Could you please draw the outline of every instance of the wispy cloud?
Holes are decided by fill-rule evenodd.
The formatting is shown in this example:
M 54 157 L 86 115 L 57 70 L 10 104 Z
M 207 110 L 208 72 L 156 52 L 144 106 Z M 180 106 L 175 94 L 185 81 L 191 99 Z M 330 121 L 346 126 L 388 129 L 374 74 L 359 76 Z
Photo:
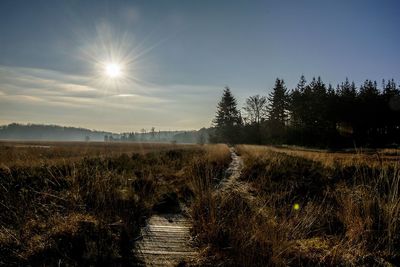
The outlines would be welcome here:
M 0 72 L 1 90 L 4 96 L 9 97 L 22 96 L 39 98 L 44 100 L 51 104 L 52 102 L 77 105 L 81 103 L 85 105 L 91 104 L 95 105 L 101 102 L 107 103 L 109 98 L 122 95 L 127 95 L 136 96 L 132 100 L 134 104 L 143 104 L 164 102 L 164 100 L 157 97 L 142 96 L 137 94 L 132 94 L 130 89 L 125 84 L 111 89 L 92 84 L 89 77 L 66 74 L 50 70 L 27 68 L 10 67 L 0 66 Z
M 73 124 L 95 128 L 118 131 L 135 130 L 145 127 L 155 126 L 162 129 L 182 128 L 186 129 L 207 126 L 214 111 L 216 97 L 220 94 L 219 88 L 212 86 L 186 85 L 162 85 L 130 82 L 118 84 L 103 84 L 93 81 L 92 77 L 73 75 L 51 70 L 31 68 L 0 66 L 0 113 L 9 121 L 16 121 L 49 122 L 63 124 Z

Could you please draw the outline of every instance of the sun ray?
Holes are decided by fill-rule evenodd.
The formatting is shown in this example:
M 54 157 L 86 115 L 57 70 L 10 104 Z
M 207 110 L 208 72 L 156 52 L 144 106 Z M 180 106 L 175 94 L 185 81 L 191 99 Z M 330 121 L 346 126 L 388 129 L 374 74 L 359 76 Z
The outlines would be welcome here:
M 146 57 L 151 51 L 160 46 L 170 39 L 171 35 L 161 38 L 149 38 L 156 34 L 157 30 L 153 30 L 146 36 L 140 40 L 136 40 L 132 32 L 122 32 L 107 22 L 101 22 L 96 25 L 96 31 L 94 36 L 87 38 L 88 34 L 82 39 L 84 46 L 81 47 L 80 58 L 87 62 L 87 66 L 92 67 L 87 77 L 87 84 L 103 91 L 105 96 L 112 94 L 126 94 L 141 93 L 147 94 L 148 92 L 141 90 L 143 84 L 150 84 L 155 87 L 155 85 L 143 76 L 144 73 L 152 73 L 147 70 L 153 66 Z M 149 43 L 149 39 L 154 39 Z

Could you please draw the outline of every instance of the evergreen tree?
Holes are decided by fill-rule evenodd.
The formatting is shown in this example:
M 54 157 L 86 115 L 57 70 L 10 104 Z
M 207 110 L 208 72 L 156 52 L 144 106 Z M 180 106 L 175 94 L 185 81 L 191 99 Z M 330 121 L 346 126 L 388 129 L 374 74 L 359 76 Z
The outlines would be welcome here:
M 369 144 L 375 143 L 379 139 L 377 136 L 381 130 L 380 124 L 382 119 L 379 115 L 380 108 L 381 104 L 381 99 L 380 94 L 376 81 L 366 80 L 360 88 L 359 97 L 359 106 L 360 116 L 357 122 L 358 124 L 358 134 L 360 139 L 362 143 Z
M 276 125 L 280 127 L 284 127 L 286 123 L 288 118 L 288 114 L 287 110 L 288 106 L 288 95 L 286 87 L 283 80 L 277 78 L 272 92 L 269 94 L 268 99 L 269 103 L 268 108 L 268 117 L 269 121 Z
M 289 117 L 290 125 L 295 128 L 298 129 L 302 127 L 302 115 L 304 106 L 302 97 L 303 97 L 304 90 L 306 86 L 306 80 L 304 76 L 305 75 L 302 75 L 299 82 L 294 90 L 290 93 L 289 104 Z
M 345 81 L 339 86 L 338 84 L 337 90 L 337 94 L 339 101 L 338 100 L 337 113 L 338 111 L 337 118 L 339 123 L 343 123 L 349 125 L 349 127 L 353 128 L 357 119 L 359 116 L 357 100 L 357 93 L 356 88 L 354 82 L 350 83 L 347 77 Z
M 285 126 L 288 120 L 288 105 L 289 97 L 283 80 L 277 78 L 273 90 L 268 97 L 269 104 L 267 109 L 268 113 L 268 118 L 267 127 L 268 131 L 267 135 L 270 142 L 277 143 L 284 142 L 285 138 Z
M 311 100 L 309 104 L 311 109 L 308 114 L 310 118 L 310 127 L 313 126 L 314 130 L 318 129 L 322 129 L 326 127 L 325 122 L 326 122 L 327 104 L 327 92 L 325 84 L 324 84 L 319 76 L 316 80 L 315 77 L 310 85 L 311 93 Z
M 383 118 L 385 127 L 385 133 L 387 140 L 390 140 L 395 143 L 400 143 L 400 91 L 397 86 L 393 79 L 387 82 L 384 86 L 382 97 L 381 117 Z
M 229 87 L 225 87 L 221 100 L 218 104 L 216 116 L 213 122 L 214 127 L 216 128 L 215 133 L 211 138 L 211 142 L 217 142 L 236 143 L 239 141 L 239 137 L 240 127 L 242 123 L 241 117 L 240 113 L 237 108 L 237 104 L 236 100 L 232 94 Z

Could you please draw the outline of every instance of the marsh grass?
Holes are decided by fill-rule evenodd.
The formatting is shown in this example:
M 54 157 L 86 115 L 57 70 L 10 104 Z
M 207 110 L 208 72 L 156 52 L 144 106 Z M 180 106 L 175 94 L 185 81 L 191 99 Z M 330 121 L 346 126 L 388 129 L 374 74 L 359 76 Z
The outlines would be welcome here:
M 18 158 L 17 163 L 4 158 L 0 173 L 0 265 L 99 265 L 128 266 L 136 263 L 133 253 L 133 244 L 138 237 L 140 228 L 145 218 L 153 213 L 153 208 L 165 194 L 176 194 L 183 199 L 187 191 L 184 168 L 201 155 L 206 154 L 204 149 L 196 146 L 154 145 L 146 144 L 142 150 L 139 144 L 128 147 L 136 152 L 125 153 L 128 148 L 109 147 L 101 153 L 98 143 L 88 148 L 83 144 L 85 152 L 80 152 L 75 144 L 69 150 L 68 146 L 60 148 L 60 155 L 41 156 L 40 160 L 31 160 L 37 151 L 37 147 L 24 147 L 20 156 L 16 147 L 12 158 Z M 112 153 L 107 152 L 112 148 L 117 149 Z
M 240 178 L 233 187 L 221 191 L 220 184 L 231 161 L 229 148 L 225 145 L 183 146 L 175 145 L 133 144 L 123 147 L 121 143 L 108 146 L 83 144 L 80 151 L 77 144 L 53 144 L 53 149 L 32 146 L 14 147 L 9 143 L 7 152 L 0 150 L 0 265 L 100 265 L 127 266 L 136 264 L 132 249 L 145 219 L 155 212 L 160 201 L 171 196 L 188 207 L 193 223 L 192 233 L 201 252 L 200 265 L 218 266 L 298 266 L 321 265 L 327 266 L 396 265 L 400 264 L 400 171 L 397 152 L 382 150 L 365 155 L 348 153 L 332 153 L 299 149 L 253 146 L 236 146 L 244 162 L 244 168 Z
M 79 161 L 85 157 L 87 158 L 98 157 L 102 158 L 107 157 L 115 157 L 124 154 L 129 154 L 134 153 L 143 155 L 150 152 L 170 150 L 178 146 L 165 143 L 141 143 L 119 142 L 66 142 L 26 141 L 0 141 L 0 165 L 6 166 L 23 165 L 31 166 L 36 165 L 40 165 L 45 163 L 54 164 L 65 162 L 70 163 L 74 161 Z M 179 145 L 179 149 L 190 149 L 194 147 L 193 145 Z
M 329 153 L 321 151 L 291 150 L 257 146 L 236 146 L 244 161 L 244 168 L 238 186 L 229 192 L 222 192 L 209 188 L 209 192 L 198 204 L 193 212 L 202 220 L 196 227 L 199 239 L 207 259 L 206 264 L 228 266 L 300 266 L 319 265 L 338 266 L 379 265 L 383 266 L 399 264 L 400 238 L 400 202 L 399 187 L 400 171 L 395 152 L 390 150 L 390 159 L 385 161 L 383 156 L 379 157 L 372 154 L 362 155 L 347 153 Z

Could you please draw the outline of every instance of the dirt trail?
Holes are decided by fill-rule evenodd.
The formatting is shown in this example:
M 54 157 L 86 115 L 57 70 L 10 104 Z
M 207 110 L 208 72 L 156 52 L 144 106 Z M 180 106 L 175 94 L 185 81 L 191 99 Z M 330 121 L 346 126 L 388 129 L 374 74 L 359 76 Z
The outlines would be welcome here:
M 240 177 L 243 167 L 243 162 L 240 156 L 237 155 L 234 147 L 230 147 L 230 151 L 232 160 L 228 168 L 224 179 L 222 179 L 217 188 L 223 191 L 225 191 L 237 187 L 239 182 L 238 180 Z
M 255 191 L 249 183 L 244 181 L 240 181 L 240 176 L 241 176 L 244 165 L 242 158 L 236 154 L 235 147 L 230 147 L 232 161 L 227 171 L 227 174 L 223 180 L 218 184 L 219 193 L 225 194 L 229 194 L 233 191 L 239 193 L 241 197 L 252 203 L 256 204 L 256 198 L 254 195 Z
M 176 203 L 175 207 L 169 207 L 169 212 L 159 212 L 148 219 L 146 226 L 141 229 L 142 238 L 136 243 L 135 250 L 137 258 L 143 262 L 139 265 L 146 266 L 184 266 L 189 265 L 198 257 L 198 253 L 191 244 L 190 228 L 192 224 L 189 218 L 184 213 L 182 207 L 176 207 Z M 242 159 L 236 154 L 235 149 L 230 147 L 232 161 L 228 169 L 225 177 L 216 188 L 223 193 L 227 193 L 231 190 L 247 190 L 246 186 L 238 181 L 243 167 Z

